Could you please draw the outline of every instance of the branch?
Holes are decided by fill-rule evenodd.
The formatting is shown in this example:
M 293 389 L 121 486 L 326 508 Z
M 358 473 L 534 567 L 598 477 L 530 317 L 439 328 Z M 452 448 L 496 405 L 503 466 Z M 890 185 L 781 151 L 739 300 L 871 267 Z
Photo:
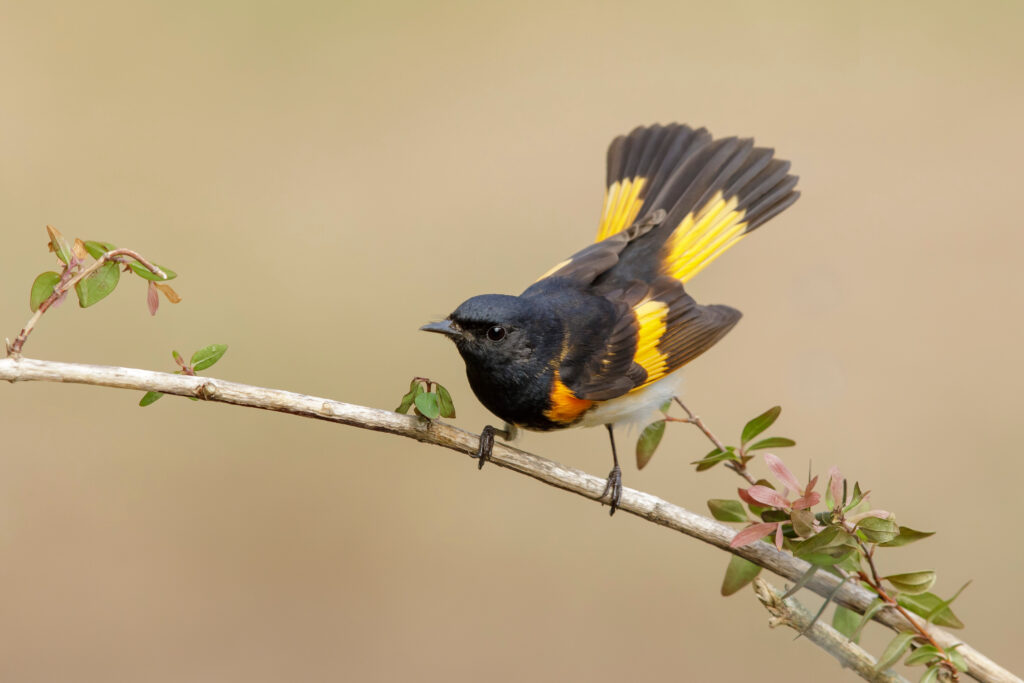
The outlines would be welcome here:
M 875 668 L 877 663 L 874 657 L 832 627 L 819 621 L 806 608 L 793 598 L 784 598 L 783 593 L 760 578 L 756 578 L 753 584 L 755 595 L 772 616 L 769 624 L 772 628 L 782 625 L 788 626 L 807 638 L 835 657 L 843 667 L 852 669 L 866 680 L 881 683 L 907 683 L 903 677 L 891 671 L 876 673 Z
M 213 378 L 169 374 L 138 369 L 68 363 L 9 357 L 0 360 L 0 380 L 65 382 L 144 391 L 154 391 L 286 413 L 399 435 L 471 455 L 477 452 L 479 436 L 441 422 L 285 391 L 229 382 Z M 619 509 L 737 555 L 795 583 L 809 568 L 809 564 L 762 542 L 733 549 L 728 545 L 736 534 L 731 528 L 641 491 L 624 487 Z M 497 442 L 490 457 L 494 464 L 524 474 L 561 489 L 599 502 L 605 489 L 606 480 Z M 863 614 L 876 596 L 865 589 L 846 581 L 836 592 L 840 579 L 826 572 L 817 572 L 805 587 L 822 596 L 833 595 L 833 602 Z M 969 675 L 981 682 L 1024 682 L 965 643 L 958 648 L 969 667 Z M 899 632 L 913 628 L 902 615 L 889 607 L 877 612 L 873 619 Z M 962 641 L 951 633 L 929 624 L 923 627 L 944 649 Z

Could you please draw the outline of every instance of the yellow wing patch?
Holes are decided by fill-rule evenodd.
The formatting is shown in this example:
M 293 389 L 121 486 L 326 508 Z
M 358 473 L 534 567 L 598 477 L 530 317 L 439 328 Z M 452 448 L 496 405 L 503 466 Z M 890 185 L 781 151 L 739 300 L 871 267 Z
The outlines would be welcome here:
M 634 313 L 637 319 L 638 325 L 637 345 L 633 360 L 647 371 L 647 378 L 645 382 L 631 391 L 635 391 L 653 382 L 667 374 L 668 367 L 667 363 L 668 355 L 658 350 L 658 343 L 664 336 L 666 332 L 666 319 L 669 308 L 666 303 L 655 300 L 647 300 L 634 307 Z
M 595 402 L 589 400 L 577 398 L 571 389 L 562 382 L 556 369 L 552 388 L 549 395 L 551 407 L 544 412 L 545 417 L 554 422 L 564 424 L 571 424 L 580 418 Z
M 630 227 L 636 219 L 645 200 L 640 195 L 648 180 L 643 177 L 634 177 L 615 182 L 606 189 L 604 207 L 596 241 L 600 241 Z
M 667 244 L 666 272 L 685 283 L 741 239 L 747 224 L 744 220 L 747 211 L 737 209 L 738 199 L 734 196 L 726 200 L 719 190 L 700 210 L 689 213 L 672 234 Z

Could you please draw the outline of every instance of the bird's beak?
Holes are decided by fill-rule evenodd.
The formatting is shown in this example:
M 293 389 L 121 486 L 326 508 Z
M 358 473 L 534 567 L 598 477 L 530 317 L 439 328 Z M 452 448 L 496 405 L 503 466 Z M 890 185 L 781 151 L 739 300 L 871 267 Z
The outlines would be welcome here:
M 453 326 L 451 320 L 446 319 L 436 322 L 428 323 L 420 328 L 420 330 L 425 331 L 443 334 L 452 338 L 457 338 L 462 336 L 461 332 Z

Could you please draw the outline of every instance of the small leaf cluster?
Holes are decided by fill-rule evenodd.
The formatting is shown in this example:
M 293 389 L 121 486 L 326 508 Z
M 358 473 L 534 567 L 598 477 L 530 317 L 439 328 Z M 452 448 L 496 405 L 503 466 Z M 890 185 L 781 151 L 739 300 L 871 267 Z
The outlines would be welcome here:
M 46 226 L 49 238 L 48 249 L 57 256 L 61 266 L 60 271 L 46 271 L 36 277 L 30 291 L 30 309 L 34 312 L 46 309 L 63 301 L 72 280 L 88 268 L 87 261 L 90 257 L 97 262 L 104 261 L 97 268 L 74 283 L 74 289 L 80 306 L 84 308 L 94 305 L 112 293 L 119 283 L 122 272 L 133 273 L 148 281 L 147 296 L 147 305 L 151 313 L 155 315 L 161 292 L 171 303 L 178 303 L 182 298 L 165 282 L 176 277 L 175 272 L 163 266 L 158 266 L 167 277 L 161 277 L 127 255 L 104 257 L 118 248 L 108 242 L 76 239 L 71 244 L 54 226 Z
M 228 347 L 226 344 L 214 344 L 203 347 L 192 354 L 190 361 L 186 363 L 180 353 L 174 350 L 172 356 L 179 367 L 174 374 L 182 374 L 190 376 L 195 376 L 197 372 L 205 370 L 211 367 L 223 357 Z M 147 391 L 139 402 L 141 408 L 150 405 L 164 396 L 163 392 Z M 193 400 L 199 400 L 193 397 L 187 397 Z
M 739 447 L 727 446 L 720 448 L 716 447 L 700 460 L 693 462 L 698 472 L 708 470 L 722 462 L 732 462 L 737 469 L 744 469 L 748 463 L 755 457 L 754 452 L 765 449 L 791 447 L 797 445 L 794 440 L 783 437 L 769 437 L 750 443 L 756 438 L 773 425 L 781 413 L 781 406 L 775 406 L 747 422 L 741 433 L 741 442 Z
M 714 499 L 707 501 L 711 514 L 720 521 L 747 524 L 733 539 L 731 547 L 741 547 L 763 539 L 812 565 L 788 595 L 803 587 L 817 571 L 827 571 L 847 580 L 853 579 L 878 596 L 863 616 L 837 605 L 832 625 L 856 643 L 865 625 L 881 608 L 891 608 L 913 613 L 936 625 L 960 629 L 964 625 L 949 607 L 960 591 L 946 601 L 930 591 L 936 580 L 936 572 L 927 570 L 879 575 L 876 566 L 876 550 L 904 546 L 933 535 L 897 524 L 892 513 L 867 506 L 870 491 L 863 491 L 856 481 L 851 488 L 837 467 L 831 467 L 823 493 L 816 490 L 820 477 L 811 475 L 804 483 L 775 455 L 765 451 L 763 460 L 776 482 L 762 479 L 738 490 L 738 499 Z M 937 680 L 942 669 L 949 674 L 966 670 L 962 656 L 953 648 L 942 649 L 922 630 L 897 634 L 878 661 L 878 671 L 884 671 L 906 655 L 905 664 L 927 666 L 923 681 Z M 721 462 L 733 462 L 736 469 L 746 476 L 746 466 L 755 451 L 795 445 L 792 440 L 776 437 L 753 441 L 776 421 L 781 410 L 774 408 L 749 421 L 742 431 L 740 447 L 717 448 L 695 464 L 699 470 L 708 469 Z M 731 595 L 753 580 L 762 568 L 738 556 L 731 557 L 722 585 L 722 594 Z
M 445 387 L 430 379 L 416 376 L 410 383 L 409 390 L 402 398 L 396 412 L 406 414 L 411 407 L 417 415 L 433 420 L 439 417 L 450 418 L 456 418 L 456 413 L 452 398 L 449 392 Z

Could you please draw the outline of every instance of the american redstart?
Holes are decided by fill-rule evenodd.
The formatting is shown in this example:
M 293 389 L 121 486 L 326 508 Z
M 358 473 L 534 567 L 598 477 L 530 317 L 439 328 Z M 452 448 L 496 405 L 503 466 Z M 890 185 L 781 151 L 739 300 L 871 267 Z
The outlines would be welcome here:
M 543 431 L 572 427 L 605 425 L 609 431 L 614 465 L 605 490 L 613 514 L 621 498 L 621 473 L 615 448 L 614 428 L 629 425 L 643 428 L 658 418 L 662 406 L 677 395 L 681 378 L 679 369 L 718 342 L 740 319 L 740 311 L 724 305 L 698 305 L 683 285 L 738 241 L 795 202 L 797 178 L 789 174 L 789 162 L 773 158 L 773 149 L 755 147 L 751 139 L 713 139 L 706 129 L 674 124 L 641 127 L 612 141 L 608 151 L 605 200 L 596 242 L 550 269 L 518 296 L 487 294 L 468 299 L 445 319 L 420 328 L 452 338 L 465 362 L 469 383 L 481 403 L 506 423 L 505 431 L 485 427 L 477 455 L 481 467 L 490 453 L 495 433 L 511 438 L 514 427 Z

